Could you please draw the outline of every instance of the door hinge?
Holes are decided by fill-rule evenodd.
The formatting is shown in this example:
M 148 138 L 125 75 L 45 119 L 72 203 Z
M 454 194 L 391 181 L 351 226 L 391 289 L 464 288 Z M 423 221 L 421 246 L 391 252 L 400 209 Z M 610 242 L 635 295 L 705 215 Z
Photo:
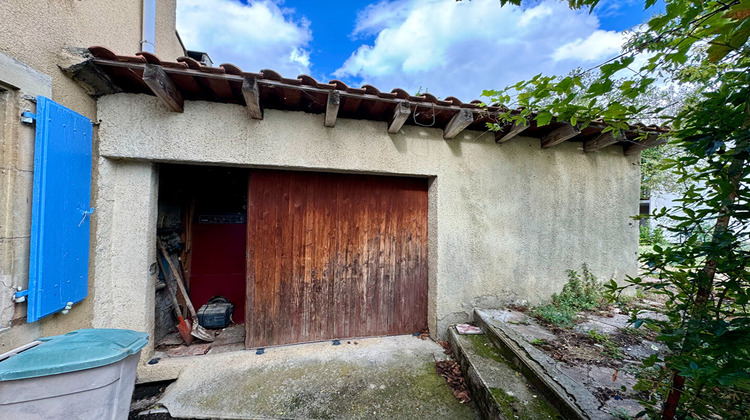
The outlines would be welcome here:
M 15 303 L 21 303 L 26 301 L 28 294 L 28 289 L 23 289 L 19 286 L 13 296 L 12 299 Z
M 33 124 L 36 119 L 36 114 L 33 113 L 28 109 L 23 112 L 22 112 L 20 121 L 25 124 L 29 124 L 29 125 Z

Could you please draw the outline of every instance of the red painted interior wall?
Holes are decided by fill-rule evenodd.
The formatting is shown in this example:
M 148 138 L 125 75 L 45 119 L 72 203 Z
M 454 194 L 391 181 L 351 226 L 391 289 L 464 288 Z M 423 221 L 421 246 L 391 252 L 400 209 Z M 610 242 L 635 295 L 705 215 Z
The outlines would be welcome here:
M 238 324 L 244 323 L 245 301 L 245 268 L 246 238 L 247 232 L 245 223 L 223 224 L 198 223 L 194 221 L 191 257 L 191 280 L 190 292 L 191 300 L 196 309 L 207 303 L 210 298 L 217 295 L 221 295 L 227 298 L 234 306 L 233 321 Z

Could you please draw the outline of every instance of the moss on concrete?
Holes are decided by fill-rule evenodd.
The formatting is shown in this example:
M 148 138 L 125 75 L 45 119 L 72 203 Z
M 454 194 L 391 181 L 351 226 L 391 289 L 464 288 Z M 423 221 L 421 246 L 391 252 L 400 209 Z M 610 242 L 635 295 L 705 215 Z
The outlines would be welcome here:
M 496 361 L 504 364 L 513 367 L 502 355 L 498 348 L 483 334 L 478 334 L 474 335 L 465 335 L 471 342 L 473 350 L 478 356 Z
M 513 396 L 508 394 L 502 388 L 490 388 L 493 397 L 497 403 L 503 416 L 509 419 L 531 420 L 544 419 L 562 419 L 559 413 L 548 403 L 542 397 L 537 397 L 530 401 L 522 402 Z
M 458 341 L 463 343 L 461 347 L 469 351 L 469 358 L 474 369 L 482 373 L 478 376 L 467 378 L 467 380 L 480 381 L 480 387 L 488 390 L 495 405 L 503 418 L 512 419 L 526 419 L 530 420 L 543 419 L 558 419 L 562 418 L 554 407 L 541 395 L 537 393 L 517 366 L 504 357 L 500 349 L 492 343 L 486 335 L 463 335 L 458 337 Z M 486 398 L 487 394 L 483 393 L 481 397 Z M 487 401 L 485 405 L 494 403 Z M 495 412 L 491 412 L 493 416 Z
M 251 406 L 253 415 L 299 418 L 324 419 L 344 417 L 353 419 L 376 418 L 432 418 L 473 419 L 477 416 L 472 405 L 460 404 L 453 395 L 443 379 L 437 375 L 432 362 L 419 365 L 389 364 L 375 369 L 350 363 L 340 363 L 288 366 L 282 370 L 270 369 L 248 375 L 228 377 L 221 385 L 215 385 L 210 393 L 185 396 L 197 399 L 204 412 L 218 414 L 224 412 L 243 413 Z M 225 387 L 225 392 L 217 390 L 216 386 Z

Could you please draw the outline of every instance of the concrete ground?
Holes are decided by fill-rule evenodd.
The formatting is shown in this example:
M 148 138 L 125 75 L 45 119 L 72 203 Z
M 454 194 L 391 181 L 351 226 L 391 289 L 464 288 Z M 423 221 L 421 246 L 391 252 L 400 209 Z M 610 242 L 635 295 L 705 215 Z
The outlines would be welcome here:
M 326 342 L 269 348 L 261 355 L 252 350 L 194 356 L 189 368 L 183 369 L 176 381 L 168 387 L 159 403 L 166 406 L 172 416 L 180 418 L 254 419 L 263 418 L 308 419 L 360 419 L 379 418 L 402 419 L 426 418 L 433 419 L 475 419 L 477 415 L 472 404 L 460 404 L 452 394 L 444 379 L 437 375 L 434 368 L 434 360 L 446 358 L 441 347 L 431 340 L 419 340 L 414 335 L 341 341 L 336 347 L 330 341 Z

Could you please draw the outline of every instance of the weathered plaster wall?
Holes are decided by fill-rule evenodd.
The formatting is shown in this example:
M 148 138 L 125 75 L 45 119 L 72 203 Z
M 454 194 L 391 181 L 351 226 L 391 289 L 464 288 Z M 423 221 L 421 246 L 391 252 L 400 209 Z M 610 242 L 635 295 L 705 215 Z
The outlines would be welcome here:
M 25 323 L 26 303 L 14 304 L 12 297 L 17 287 L 25 288 L 28 284 L 28 277 L 31 213 L 31 201 L 33 186 L 34 128 L 20 123 L 18 118 L 22 110 L 27 109 L 35 112 L 35 104 L 27 99 L 23 95 L 50 95 L 52 88 L 51 78 L 0 52 L 0 352 L 4 352 L 37 338 L 41 332 L 40 323 L 30 324 Z
M 450 323 L 467 320 L 474 306 L 492 306 L 509 301 L 526 300 L 536 302 L 558 291 L 566 280 L 566 270 L 578 268 L 585 261 L 601 279 L 636 274 L 638 226 L 630 217 L 638 213 L 639 174 L 638 157 L 624 157 L 620 147 L 610 147 L 593 154 L 582 154 L 579 143 L 564 143 L 548 150 L 541 150 L 537 139 L 517 138 L 499 147 L 492 136 L 470 131 L 450 141 L 443 140 L 441 130 L 407 126 L 397 135 L 387 135 L 385 122 L 338 119 L 335 129 L 323 127 L 323 115 L 267 110 L 263 121 L 251 120 L 243 106 L 201 102 L 186 102 L 184 114 L 168 112 L 155 98 L 144 95 L 118 94 L 99 99 L 101 156 L 154 161 L 411 175 L 435 177 L 431 184 L 430 199 L 431 328 L 441 334 Z M 122 199 L 148 201 L 152 197 L 147 194 Z M 133 250 L 137 244 L 123 243 L 120 249 Z M 108 285 L 97 281 L 97 294 Z M 97 254 L 97 259 L 112 257 L 106 254 Z
M 92 327 L 97 328 L 123 328 L 152 333 L 155 320 L 154 309 L 156 270 L 156 227 L 158 194 L 158 181 L 156 167 L 150 162 L 125 162 L 99 158 L 100 175 L 94 188 L 97 192 L 96 206 L 99 226 L 95 242 L 95 252 L 93 256 L 95 270 L 90 282 L 96 292 L 93 296 L 93 308 Z M 144 351 L 143 360 L 147 360 L 153 347 L 153 334 L 150 334 L 151 345 Z
M 92 281 L 89 285 L 89 296 L 66 315 L 54 315 L 34 324 L 27 324 L 25 318 L 25 304 L 16 305 L 9 301 L 9 285 L 26 286 L 28 281 L 29 244 L 33 177 L 34 128 L 20 124 L 19 113 L 25 109 L 35 110 L 35 104 L 27 98 L 42 94 L 96 121 L 96 102 L 57 67 L 71 63 L 67 47 L 106 46 L 121 54 L 133 54 L 140 50 L 142 0 L 39 0 L 27 1 L 0 1 L 0 324 L 0 351 L 26 343 L 42 335 L 52 335 L 92 326 L 93 297 L 95 293 Z M 175 33 L 176 0 L 159 0 L 157 4 L 155 53 L 164 59 L 172 60 L 184 54 Z M 95 235 L 98 224 L 96 213 L 92 218 L 92 235 Z M 94 154 L 96 160 L 97 153 L 95 129 Z M 93 264 L 89 271 L 94 276 Z
M 140 51 L 142 0 L 47 0 L 25 1 L 0 1 L 0 52 L 7 54 L 52 77 L 54 100 L 95 120 L 95 101 L 89 97 L 70 79 L 57 69 L 62 51 L 69 47 L 87 47 L 93 45 L 103 45 L 120 54 L 133 54 Z M 175 33 L 175 20 L 176 0 L 158 0 L 157 5 L 157 37 L 155 51 L 162 59 L 173 60 L 183 54 Z

